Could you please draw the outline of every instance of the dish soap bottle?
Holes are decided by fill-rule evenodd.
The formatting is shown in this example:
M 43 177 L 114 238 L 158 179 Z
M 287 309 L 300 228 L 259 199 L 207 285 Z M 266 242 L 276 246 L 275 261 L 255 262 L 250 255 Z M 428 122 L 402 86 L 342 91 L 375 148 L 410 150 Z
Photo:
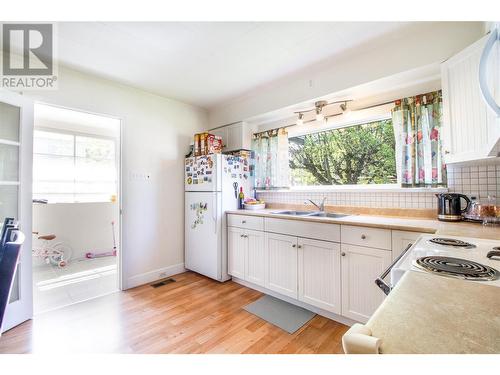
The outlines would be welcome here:
M 243 209 L 244 207 L 244 198 L 243 187 L 240 187 L 240 190 L 238 198 L 238 207 L 239 209 Z

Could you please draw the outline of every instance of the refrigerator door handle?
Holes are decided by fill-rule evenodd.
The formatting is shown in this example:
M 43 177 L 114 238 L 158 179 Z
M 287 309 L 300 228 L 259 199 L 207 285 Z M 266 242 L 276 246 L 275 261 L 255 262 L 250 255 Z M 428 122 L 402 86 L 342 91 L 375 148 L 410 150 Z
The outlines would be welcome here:
M 217 197 L 218 193 L 217 192 L 213 194 L 213 212 L 212 217 L 214 221 L 214 233 L 217 233 L 217 216 L 218 208 L 217 203 L 218 205 L 218 201 Z

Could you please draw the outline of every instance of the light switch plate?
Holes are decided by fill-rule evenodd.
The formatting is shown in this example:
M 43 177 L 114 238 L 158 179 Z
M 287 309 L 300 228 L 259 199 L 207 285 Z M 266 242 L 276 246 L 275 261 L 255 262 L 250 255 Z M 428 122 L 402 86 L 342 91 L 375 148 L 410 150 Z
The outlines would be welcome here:
M 130 180 L 133 181 L 151 181 L 151 173 L 147 172 L 141 172 L 135 171 L 130 173 Z

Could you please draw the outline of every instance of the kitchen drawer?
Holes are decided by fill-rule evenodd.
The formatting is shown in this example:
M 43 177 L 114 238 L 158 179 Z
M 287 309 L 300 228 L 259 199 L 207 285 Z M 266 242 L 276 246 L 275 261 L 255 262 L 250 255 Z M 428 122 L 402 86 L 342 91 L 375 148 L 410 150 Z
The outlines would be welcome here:
M 300 237 L 336 242 L 340 242 L 340 225 L 336 224 L 320 223 L 314 223 L 309 221 L 280 219 L 272 218 L 265 218 L 265 231 L 268 232 L 284 234 Z
M 264 217 L 230 214 L 227 215 L 228 222 L 228 226 L 243 228 L 248 229 L 264 231 Z
M 390 251 L 392 246 L 391 239 L 391 230 L 385 229 L 381 229 L 357 226 L 341 225 L 341 235 L 342 243 L 377 248 Z

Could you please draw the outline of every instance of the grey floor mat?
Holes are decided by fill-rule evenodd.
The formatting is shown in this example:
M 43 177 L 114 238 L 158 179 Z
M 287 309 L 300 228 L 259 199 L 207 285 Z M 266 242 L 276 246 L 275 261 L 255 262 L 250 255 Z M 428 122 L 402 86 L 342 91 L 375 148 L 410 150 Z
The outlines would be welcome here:
M 271 296 L 265 295 L 252 303 L 244 307 L 245 310 L 290 333 L 292 334 L 314 317 L 316 314 L 305 309 L 273 297 Z

